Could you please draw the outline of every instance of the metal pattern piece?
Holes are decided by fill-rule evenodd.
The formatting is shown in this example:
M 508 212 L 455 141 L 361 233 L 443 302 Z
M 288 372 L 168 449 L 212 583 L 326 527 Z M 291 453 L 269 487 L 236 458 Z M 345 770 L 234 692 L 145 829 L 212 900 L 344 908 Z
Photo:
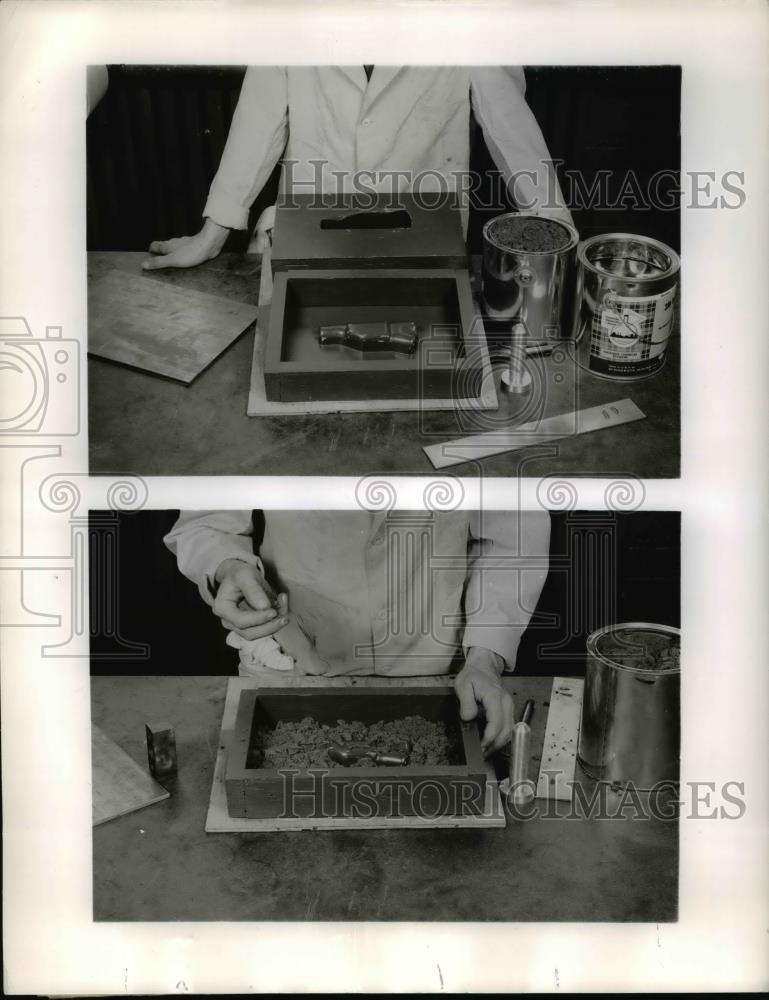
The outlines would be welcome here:
M 411 355 L 416 351 L 418 340 L 416 324 L 412 322 L 382 322 L 347 323 L 342 325 L 320 326 L 318 340 L 321 347 L 344 347 L 363 352 L 384 352 Z
M 166 724 L 145 724 L 149 767 L 151 772 L 156 778 L 175 774 L 177 770 L 177 754 L 174 728 Z
M 348 766 L 356 763 L 366 758 L 376 765 L 389 766 L 406 766 L 409 762 L 412 748 L 409 744 L 402 752 L 392 749 L 382 752 L 370 745 L 358 744 L 343 745 L 338 743 L 328 747 L 328 756 L 333 762 Z

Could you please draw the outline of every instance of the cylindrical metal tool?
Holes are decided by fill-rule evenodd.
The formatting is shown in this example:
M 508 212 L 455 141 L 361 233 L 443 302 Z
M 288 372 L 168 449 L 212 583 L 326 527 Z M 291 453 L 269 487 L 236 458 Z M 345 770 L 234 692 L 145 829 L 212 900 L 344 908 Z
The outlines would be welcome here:
M 581 304 L 581 364 L 595 376 L 616 381 L 634 381 L 647 378 L 662 368 L 672 327 L 680 264 L 678 256 L 669 246 L 648 237 L 623 233 L 613 233 L 592 237 L 579 245 L 577 290 L 578 300 Z
M 527 354 L 525 348 L 525 341 L 526 335 L 525 330 L 521 324 L 514 324 L 508 354 L 507 364 L 501 375 L 501 388 L 505 391 L 512 394 L 523 394 L 530 391 L 532 383 L 532 378 L 526 367 Z
M 646 790 L 663 781 L 677 781 L 679 772 L 680 700 L 680 630 L 671 627 L 646 623 L 624 623 L 595 631 L 587 638 L 587 661 L 578 757 L 581 768 L 591 777 L 612 783 L 633 784 L 638 790 Z
M 513 725 L 510 756 L 510 768 L 508 780 L 502 783 L 503 794 L 511 796 L 512 804 L 516 806 L 524 805 L 534 797 L 534 789 L 532 784 L 528 779 L 528 772 L 530 753 L 530 738 L 531 734 L 529 723 L 535 703 L 529 698 L 525 704 L 521 721 Z
M 579 238 L 577 231 L 571 225 L 530 213 L 506 213 L 487 222 L 483 229 L 483 257 L 482 294 L 486 315 L 489 319 L 521 324 L 526 331 L 527 340 L 534 342 L 575 338 L 580 304 L 576 296 L 576 250 Z

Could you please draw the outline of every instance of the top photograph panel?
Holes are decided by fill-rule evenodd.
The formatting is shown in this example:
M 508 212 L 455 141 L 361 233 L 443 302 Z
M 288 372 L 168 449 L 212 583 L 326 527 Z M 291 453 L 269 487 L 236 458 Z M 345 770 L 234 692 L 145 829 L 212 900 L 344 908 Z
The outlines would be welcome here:
M 88 67 L 87 184 L 89 451 L 91 473 L 133 472 L 144 475 L 427 475 L 446 468 L 456 475 L 676 478 L 680 472 L 680 67 L 203 67 L 123 66 Z

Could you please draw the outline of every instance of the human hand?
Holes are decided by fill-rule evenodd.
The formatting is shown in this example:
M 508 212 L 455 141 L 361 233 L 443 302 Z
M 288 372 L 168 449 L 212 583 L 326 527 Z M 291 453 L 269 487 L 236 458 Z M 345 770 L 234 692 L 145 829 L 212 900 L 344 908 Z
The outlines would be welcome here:
M 486 756 L 500 749 L 510 740 L 514 715 L 514 705 L 512 697 L 503 688 L 500 677 L 504 664 L 502 657 L 490 650 L 479 647 L 470 647 L 467 652 L 465 664 L 455 678 L 455 690 L 459 703 L 461 720 L 468 721 L 477 717 L 479 704 L 484 708 L 486 724 L 482 737 L 481 746 Z
M 264 578 L 257 566 L 238 559 L 227 559 L 220 564 L 215 575 L 219 585 L 213 607 L 214 614 L 220 618 L 222 626 L 248 640 L 270 636 L 284 627 L 288 621 L 288 599 L 286 594 L 276 594 Z
M 217 256 L 221 251 L 230 230 L 207 218 L 200 232 L 193 236 L 186 236 L 165 241 L 155 241 L 151 243 L 149 251 L 157 256 L 149 258 L 142 263 L 143 270 L 193 267 Z

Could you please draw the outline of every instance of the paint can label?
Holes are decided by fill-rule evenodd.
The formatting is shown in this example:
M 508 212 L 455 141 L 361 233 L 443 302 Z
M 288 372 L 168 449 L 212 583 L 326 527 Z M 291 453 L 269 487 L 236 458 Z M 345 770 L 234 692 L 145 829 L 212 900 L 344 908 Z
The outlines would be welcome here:
M 665 351 L 672 328 L 677 285 L 663 292 L 648 296 L 634 296 L 608 295 L 592 317 L 589 365 L 590 371 L 612 378 L 637 378 L 653 374 L 662 367 Z

